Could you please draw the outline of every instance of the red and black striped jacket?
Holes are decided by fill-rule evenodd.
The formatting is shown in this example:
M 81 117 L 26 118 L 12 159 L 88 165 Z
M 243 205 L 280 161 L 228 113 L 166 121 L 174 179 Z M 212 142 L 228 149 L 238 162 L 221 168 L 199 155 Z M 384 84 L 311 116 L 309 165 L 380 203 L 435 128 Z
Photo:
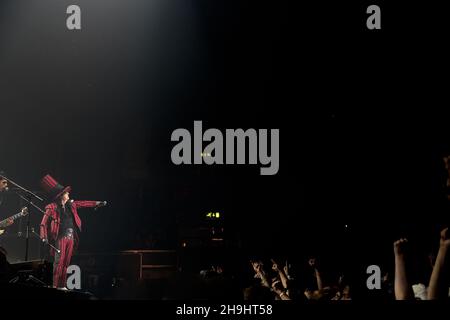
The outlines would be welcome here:
M 57 241 L 59 234 L 59 229 L 61 222 L 61 218 L 59 213 L 57 209 L 57 203 L 49 203 L 45 208 L 45 213 L 41 222 L 40 227 L 40 234 L 41 238 L 46 239 L 53 241 Z M 82 208 L 95 207 L 101 202 L 97 201 L 72 201 L 71 204 L 71 211 L 73 215 L 73 219 L 76 226 L 81 232 L 82 226 L 82 222 L 78 214 L 77 209 Z M 51 220 L 50 225 L 50 233 L 47 227 L 49 218 Z

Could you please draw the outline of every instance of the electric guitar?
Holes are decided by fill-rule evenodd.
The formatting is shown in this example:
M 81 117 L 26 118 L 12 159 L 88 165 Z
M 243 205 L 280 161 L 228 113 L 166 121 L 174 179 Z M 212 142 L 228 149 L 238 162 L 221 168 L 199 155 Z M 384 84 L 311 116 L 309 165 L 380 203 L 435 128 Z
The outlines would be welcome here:
M 5 228 L 12 224 L 13 221 L 28 214 L 28 209 L 27 207 L 23 207 L 20 212 L 1 221 L 0 222 L 0 235 L 4 233 L 4 230 L 1 228 Z

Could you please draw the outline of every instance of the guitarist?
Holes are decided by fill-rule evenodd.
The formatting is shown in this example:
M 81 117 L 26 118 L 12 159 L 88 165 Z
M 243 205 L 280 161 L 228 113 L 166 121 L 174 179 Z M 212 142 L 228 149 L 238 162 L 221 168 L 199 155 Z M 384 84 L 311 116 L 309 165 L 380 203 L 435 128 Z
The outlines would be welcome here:
M 8 182 L 3 176 L 4 172 L 2 171 L 0 171 L 0 206 L 2 203 L 3 198 L 2 193 L 7 191 L 8 189 Z
M 51 203 L 46 206 L 45 213 L 40 226 L 40 235 L 44 242 L 52 241 L 60 251 L 59 253 L 52 249 L 50 254 L 55 257 L 54 261 L 53 276 L 53 286 L 57 288 L 66 289 L 67 268 L 70 264 L 72 254 L 78 243 L 78 235 L 77 231 L 81 231 L 81 220 L 78 214 L 78 209 L 90 207 L 95 208 L 106 205 L 106 202 L 94 201 L 74 201 L 70 199 L 69 194 L 71 190 L 70 186 L 65 187 L 61 185 L 50 175 L 46 175 L 41 181 L 41 185 L 47 194 Z M 50 221 L 50 228 L 49 232 L 46 230 Z
M 0 192 L 3 192 L 8 190 L 8 183 L 6 179 L 3 179 L 5 178 L 1 175 L 2 173 L 1 171 L 0 174 Z
M 1 170 L 0 172 L 0 192 L 4 192 L 8 190 L 8 181 L 3 177 L 3 173 Z M 4 233 L 5 230 L 3 229 L 9 226 L 13 223 L 13 220 L 11 219 L 6 219 L 3 224 L 0 224 L 0 235 Z M 1 203 L 1 198 L 0 200 L 0 205 Z

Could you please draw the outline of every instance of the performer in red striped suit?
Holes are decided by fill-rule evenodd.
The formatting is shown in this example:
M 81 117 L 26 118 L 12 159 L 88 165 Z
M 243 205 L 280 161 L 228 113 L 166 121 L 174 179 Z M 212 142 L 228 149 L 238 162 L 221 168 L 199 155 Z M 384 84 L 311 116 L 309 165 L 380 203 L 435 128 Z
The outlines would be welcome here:
M 40 235 L 44 242 L 51 241 L 60 250 L 60 254 L 51 248 L 51 253 L 54 257 L 53 282 L 53 287 L 66 289 L 67 269 L 70 263 L 74 250 L 78 244 L 78 232 L 80 232 L 82 227 L 82 223 L 77 211 L 79 208 L 98 207 L 106 205 L 106 201 L 75 201 L 70 199 L 69 194 L 71 190 L 70 186 L 65 187 L 60 184 L 50 175 L 46 175 L 41 181 L 41 186 L 47 194 L 51 203 L 46 206 L 45 213 L 40 226 Z M 49 221 L 50 221 L 50 231 L 47 230 Z

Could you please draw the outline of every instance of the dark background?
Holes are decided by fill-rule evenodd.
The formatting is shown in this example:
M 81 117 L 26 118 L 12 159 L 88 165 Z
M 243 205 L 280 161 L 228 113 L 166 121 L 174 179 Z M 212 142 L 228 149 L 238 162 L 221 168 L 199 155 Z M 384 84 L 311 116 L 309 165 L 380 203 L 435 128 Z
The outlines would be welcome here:
M 404 1 L 393 3 L 377 2 L 382 8 L 382 30 L 368 31 L 365 26 L 367 3 L 290 3 L 282 1 L 141 1 L 137 0 L 119 1 L 18 1 L 0 3 L 0 114 L 2 133 L 0 137 L 0 167 L 19 183 L 38 192 L 40 178 L 50 172 L 60 183 L 73 186 L 72 198 L 77 199 L 108 200 L 109 206 L 98 211 L 86 210 L 82 213 L 84 228 L 80 251 L 113 251 L 140 246 L 136 239 L 139 232 L 156 234 L 159 248 L 178 248 L 181 228 L 199 223 L 207 211 L 220 211 L 225 217 L 227 245 L 256 256 L 261 253 L 301 257 L 322 254 L 335 258 L 343 256 L 365 264 L 379 262 L 380 257 L 391 257 L 392 241 L 401 235 L 410 236 L 426 252 L 437 240 L 437 230 L 448 221 L 443 192 L 445 177 L 442 156 L 449 152 L 446 96 L 448 67 L 448 50 L 444 40 L 444 10 L 440 10 L 438 3 L 416 6 Z M 259 176 L 259 166 L 174 166 L 170 158 L 172 130 L 185 127 L 193 133 L 193 120 L 203 120 L 203 128 L 280 128 L 280 170 L 276 176 Z M 65 24 L 68 4 L 79 4 L 82 10 L 82 31 L 67 31 Z M 2 219 L 19 209 L 18 199 L 11 194 L 6 196 L 0 212 Z M 40 214 L 33 212 L 33 225 L 39 224 Z M 14 226 L 22 231 L 24 220 Z

